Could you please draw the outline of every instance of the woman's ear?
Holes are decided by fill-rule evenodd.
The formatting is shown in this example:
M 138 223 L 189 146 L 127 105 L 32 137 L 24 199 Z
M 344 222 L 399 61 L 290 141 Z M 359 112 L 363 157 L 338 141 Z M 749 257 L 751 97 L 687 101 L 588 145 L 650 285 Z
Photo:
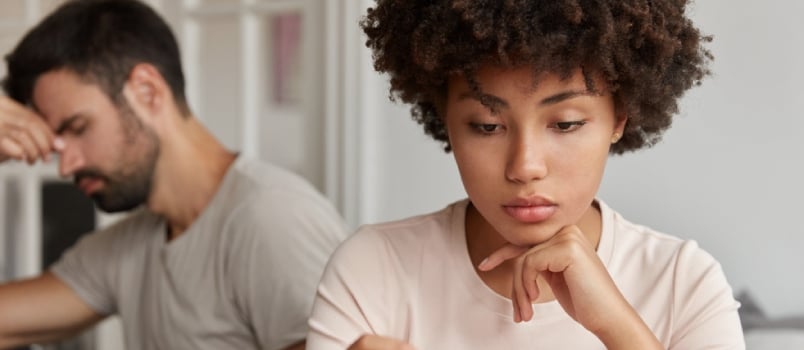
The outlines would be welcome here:
M 628 120 L 628 116 L 623 113 L 617 115 L 616 123 L 614 128 L 614 132 L 612 138 L 612 143 L 616 143 L 621 139 L 624 134 L 624 130 Z
M 616 143 L 623 137 L 625 128 L 627 124 L 628 120 L 628 116 L 625 110 L 625 104 L 620 100 L 615 98 L 615 123 L 612 136 L 611 142 L 612 144 Z

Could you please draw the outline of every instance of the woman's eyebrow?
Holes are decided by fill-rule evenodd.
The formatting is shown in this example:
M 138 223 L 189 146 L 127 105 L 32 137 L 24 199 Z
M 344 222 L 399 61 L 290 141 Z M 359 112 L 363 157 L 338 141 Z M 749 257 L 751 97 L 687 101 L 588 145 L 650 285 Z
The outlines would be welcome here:
M 556 104 L 566 100 L 578 97 L 598 95 L 599 94 L 588 90 L 572 90 L 568 91 L 564 91 L 547 97 L 541 100 L 539 104 L 543 106 Z M 459 101 L 469 99 L 480 101 L 483 99 L 493 103 L 497 107 L 508 108 L 509 106 L 508 102 L 502 98 L 491 94 L 483 93 L 478 94 L 468 91 L 460 94 L 458 98 Z
M 476 93 L 469 91 L 461 93 L 458 97 L 458 101 L 469 99 L 475 100 L 481 103 L 485 106 L 489 108 L 495 113 L 499 112 L 500 109 L 508 109 L 510 106 L 508 102 L 502 98 L 491 94 L 483 93 Z
M 571 91 L 567 91 L 561 92 L 545 98 L 540 102 L 541 106 L 553 105 L 561 102 L 566 100 L 582 96 L 593 96 L 599 94 L 588 90 L 573 90 Z

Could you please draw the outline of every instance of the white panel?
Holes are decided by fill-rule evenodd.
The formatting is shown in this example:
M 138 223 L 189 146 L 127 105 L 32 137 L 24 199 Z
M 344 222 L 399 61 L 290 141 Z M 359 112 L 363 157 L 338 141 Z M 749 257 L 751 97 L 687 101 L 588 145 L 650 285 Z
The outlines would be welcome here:
M 198 0 L 199 5 L 236 5 L 241 3 L 241 1 L 239 0 Z
M 13 50 L 22 35 L 23 31 L 22 29 L 7 28 L 0 28 L 0 52 L 2 52 L 2 56 L 4 57 Z M 6 61 L 2 60 L 0 63 L 0 79 L 5 78 L 7 73 L 7 68 Z M 4 94 L 1 90 L 0 94 Z
M 247 14 L 241 18 L 241 25 L 240 34 L 242 38 L 241 70 L 243 78 L 242 83 L 242 102 L 243 108 L 242 137 L 240 149 L 244 155 L 257 158 L 259 149 L 260 127 L 260 108 L 264 87 L 262 76 L 264 61 L 264 56 L 261 51 L 264 39 L 262 33 L 260 20 L 256 15 Z
M 343 66 L 341 54 L 341 50 L 344 36 L 342 32 L 343 23 L 339 22 L 342 17 L 340 13 L 344 7 L 337 1 L 325 1 L 324 8 L 323 52 L 325 57 L 323 83 L 324 81 L 324 112 L 323 110 L 325 137 L 324 169 L 325 179 L 323 192 L 343 214 L 343 190 L 341 186 L 341 173 L 343 168 L 342 141 L 340 129 L 342 124 L 340 115 L 342 104 L 338 92 L 340 90 L 339 81 Z
M 6 178 L 0 176 L 0 283 L 7 280 L 11 277 L 9 273 L 9 259 L 8 259 L 10 251 L 9 246 L 10 234 L 8 229 L 9 225 L 9 211 L 13 204 L 8 199 L 7 188 L 8 184 Z
M 22 209 L 22 229 L 17 233 L 15 241 L 15 252 L 17 252 L 15 267 L 15 278 L 26 278 L 36 276 L 41 272 L 42 258 L 42 236 L 41 227 L 42 223 L 41 206 L 41 179 L 37 176 L 34 169 L 30 169 L 30 172 L 18 180 L 22 189 L 22 196 L 20 206 Z
M 259 79 L 264 82 L 259 106 L 260 114 L 260 149 L 263 159 L 303 175 L 309 179 L 315 175 L 310 172 L 308 162 L 316 162 L 315 147 L 310 146 L 318 139 L 308 126 L 308 119 L 314 117 L 305 114 L 304 103 L 317 103 L 309 99 L 310 91 L 302 93 L 303 79 L 303 72 L 311 67 L 304 65 L 302 46 L 302 21 L 306 21 L 302 13 L 295 12 L 284 14 L 263 16 L 261 61 L 263 75 Z
M 34 20 L 37 21 L 54 10 L 59 6 L 67 0 L 38 0 L 40 1 L 33 0 L 29 0 L 28 6 L 36 7 L 41 6 L 40 10 L 32 11 L 34 16 Z
M 200 107 L 197 112 L 206 126 L 230 149 L 239 150 L 241 145 L 242 137 L 242 109 L 241 90 L 242 82 L 240 65 L 242 52 L 239 19 L 235 16 L 216 16 L 203 18 L 198 20 L 200 39 L 199 43 L 198 72 L 199 76 L 196 82 L 200 100 L 195 102 Z
M 96 338 L 95 349 L 102 350 L 121 350 L 125 349 L 123 341 L 124 337 L 121 319 L 117 316 L 113 316 L 105 319 L 95 327 L 97 336 Z
M 4 26 L 9 23 L 14 24 L 21 23 L 26 16 L 26 7 L 25 0 L 2 0 L 0 3 L 0 27 Z
M 304 132 L 299 137 L 305 141 L 305 165 L 302 174 L 316 186 L 319 190 L 323 190 L 324 182 L 324 158 L 325 136 L 323 107 L 324 103 L 323 82 L 323 64 L 326 58 L 323 54 L 323 41 L 322 37 L 324 33 L 322 7 L 319 1 L 298 1 L 305 6 L 301 26 L 302 37 L 296 59 L 301 61 L 300 68 L 297 68 L 299 83 L 295 85 L 298 104 L 305 118 Z
M 324 174 L 323 81 L 322 33 L 320 1 L 274 1 L 212 2 L 200 0 L 188 1 L 186 14 L 192 23 L 183 25 L 186 51 L 191 56 L 185 59 L 188 75 L 190 103 L 204 122 L 229 147 L 287 168 L 305 177 L 319 188 L 323 190 Z M 226 114 L 221 110 L 229 106 Z
M 361 152 L 365 133 L 360 126 L 367 113 L 361 113 L 360 105 L 365 87 L 360 77 L 366 71 L 361 63 L 366 50 L 362 48 L 359 32 L 356 23 L 361 7 L 358 2 L 350 0 L 340 0 L 327 3 L 326 31 L 325 46 L 327 59 L 324 64 L 326 68 L 326 101 L 327 157 L 326 162 L 328 193 L 350 226 L 355 227 L 364 222 L 365 213 L 361 206 L 367 203 L 361 197 L 370 186 L 364 179 L 363 156 Z

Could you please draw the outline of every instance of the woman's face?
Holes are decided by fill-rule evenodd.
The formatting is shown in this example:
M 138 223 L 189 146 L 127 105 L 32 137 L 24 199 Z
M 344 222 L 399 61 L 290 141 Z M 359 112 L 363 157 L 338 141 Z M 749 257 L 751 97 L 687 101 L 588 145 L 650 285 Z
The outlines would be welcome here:
M 463 77 L 455 77 L 449 82 L 445 119 L 449 138 L 464 186 L 473 205 L 486 221 L 508 242 L 524 246 L 534 245 L 548 240 L 564 226 L 577 224 L 583 216 L 588 214 L 601 180 L 611 143 L 622 134 L 626 118 L 617 116 L 613 99 L 603 81 L 595 80 L 597 92 L 589 92 L 580 69 L 564 81 L 554 74 L 545 74 L 536 80 L 531 68 L 505 68 L 485 67 L 475 75 L 485 99 L 492 102 L 490 108 L 481 103 Z

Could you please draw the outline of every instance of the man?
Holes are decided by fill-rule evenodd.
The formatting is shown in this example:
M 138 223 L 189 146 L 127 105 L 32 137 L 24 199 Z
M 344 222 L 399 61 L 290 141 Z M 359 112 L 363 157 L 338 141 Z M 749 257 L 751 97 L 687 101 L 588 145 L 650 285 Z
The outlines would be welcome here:
M 303 348 L 308 315 L 320 275 L 332 249 L 345 237 L 343 222 L 329 203 L 306 182 L 286 171 L 240 157 L 224 148 L 192 115 L 185 100 L 183 75 L 176 42 L 167 25 L 153 10 L 134 0 L 77 0 L 63 5 L 27 34 L 7 58 L 8 74 L 3 85 L 9 97 L 0 97 L 0 159 L 16 158 L 30 163 L 49 160 L 51 152 L 58 152 L 60 175 L 73 177 L 77 186 L 103 210 L 113 213 L 142 207 L 117 224 L 84 238 L 50 270 L 36 278 L 0 286 L 0 348 L 55 340 L 75 334 L 112 314 L 121 315 L 127 349 L 270 349 Z

